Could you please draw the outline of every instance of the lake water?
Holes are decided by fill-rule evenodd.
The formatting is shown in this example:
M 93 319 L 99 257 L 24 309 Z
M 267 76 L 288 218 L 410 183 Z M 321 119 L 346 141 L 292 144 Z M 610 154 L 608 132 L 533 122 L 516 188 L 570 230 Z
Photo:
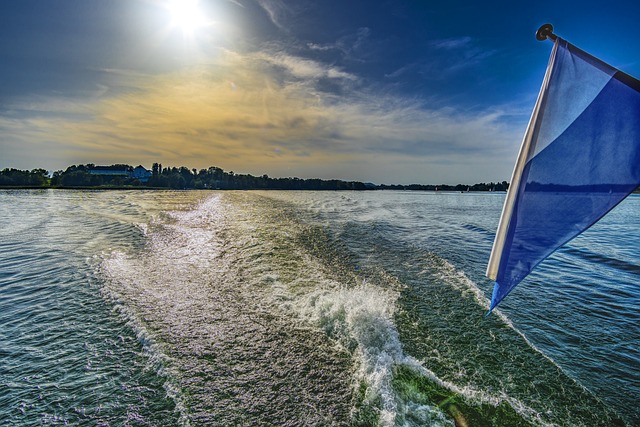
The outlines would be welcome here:
M 493 284 L 483 276 L 505 194 L 394 192 L 272 192 L 0 190 L 0 426 L 48 425 L 153 426 L 293 426 L 346 425 L 373 426 L 533 425 L 584 426 L 640 425 L 640 253 L 640 196 L 632 195 L 601 221 L 541 264 L 489 317 L 485 317 Z

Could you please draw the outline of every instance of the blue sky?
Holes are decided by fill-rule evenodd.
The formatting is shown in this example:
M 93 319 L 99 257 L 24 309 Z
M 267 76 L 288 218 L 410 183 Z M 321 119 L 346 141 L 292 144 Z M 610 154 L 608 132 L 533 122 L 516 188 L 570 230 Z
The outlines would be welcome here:
M 542 80 L 552 42 L 538 42 L 533 35 L 541 23 L 552 22 L 558 35 L 637 78 L 640 74 L 640 7 L 637 2 L 496 2 L 244 0 L 19 0 L 0 3 L 0 167 L 60 169 L 78 163 L 165 165 L 204 168 L 210 166 L 257 175 L 333 178 L 389 183 L 469 183 L 508 180 L 517 151 Z M 177 17 L 190 2 L 195 4 L 195 18 L 183 24 Z

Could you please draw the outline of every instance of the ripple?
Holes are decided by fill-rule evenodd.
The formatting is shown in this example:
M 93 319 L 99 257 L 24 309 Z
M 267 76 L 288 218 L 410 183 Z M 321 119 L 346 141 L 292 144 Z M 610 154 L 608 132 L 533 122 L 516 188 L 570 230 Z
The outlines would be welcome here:
M 609 425 L 620 421 L 612 411 L 619 411 L 632 426 L 638 414 L 628 396 L 638 395 L 638 304 L 632 256 L 617 257 L 610 248 L 618 233 L 625 233 L 633 207 L 604 228 L 593 244 L 586 238 L 550 258 L 505 301 L 504 309 L 485 319 L 488 283 L 482 274 L 503 198 L 448 194 L 267 192 L 107 192 L 45 191 L 0 193 L 0 217 L 0 393 L 0 424 L 33 425 L 46 423 L 184 425 L 404 425 L 482 423 L 499 413 L 504 425 L 551 424 Z

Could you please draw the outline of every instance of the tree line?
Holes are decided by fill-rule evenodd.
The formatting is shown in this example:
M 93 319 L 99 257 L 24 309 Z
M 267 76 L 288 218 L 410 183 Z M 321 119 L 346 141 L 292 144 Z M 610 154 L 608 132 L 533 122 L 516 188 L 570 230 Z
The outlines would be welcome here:
M 207 169 L 190 169 L 184 166 L 163 168 L 161 164 L 153 163 L 151 175 L 146 185 L 150 187 L 182 189 L 211 189 L 234 190 L 267 189 L 290 190 L 363 190 L 368 189 L 363 182 L 352 181 L 292 178 L 272 178 L 267 175 L 255 176 L 248 174 L 236 174 L 232 171 L 227 172 L 220 168 L 211 166 Z
M 453 191 L 457 192 L 478 191 L 496 191 L 501 192 L 508 190 L 509 184 L 506 180 L 498 183 L 491 182 L 487 183 L 479 183 L 471 185 L 464 184 L 450 185 L 445 184 L 435 185 L 414 184 L 406 185 L 388 185 L 382 184 L 377 186 L 378 189 L 401 190 L 424 191 Z
M 236 174 L 232 171 L 227 172 L 217 166 L 198 170 L 185 167 L 163 167 L 158 163 L 154 163 L 149 177 L 143 179 L 116 173 L 116 171 L 132 172 L 134 167 L 120 164 L 102 168 L 102 174 L 95 174 L 95 164 L 72 165 L 65 170 L 55 171 L 50 177 L 45 169 L 35 169 L 31 171 L 6 168 L 0 172 L 0 187 L 97 188 L 159 188 L 182 189 L 212 189 L 235 190 L 264 189 L 295 190 L 365 190 L 370 187 L 361 182 L 353 181 L 289 178 L 271 178 L 267 175 L 255 176 L 248 174 Z M 113 175 L 107 174 L 109 169 L 114 171 Z
M 96 166 L 92 164 L 71 165 L 65 170 L 54 171 L 51 177 L 45 169 L 22 170 L 6 168 L 0 172 L 0 187 L 82 188 L 149 188 L 194 189 L 247 190 L 258 189 L 291 190 L 365 190 L 380 189 L 436 191 L 505 191 L 508 187 L 508 183 L 483 183 L 471 185 L 424 185 L 420 184 L 404 185 L 378 185 L 354 181 L 291 178 L 272 178 L 267 175 L 255 176 L 248 174 L 236 174 L 232 171 L 228 172 L 213 166 L 206 169 L 199 169 L 182 167 L 164 167 L 159 163 L 153 163 L 150 175 L 144 179 L 134 177 L 129 174 L 117 174 L 122 171 L 133 172 L 134 168 L 130 165 L 118 164 L 107 167 L 101 167 L 103 173 L 95 174 Z M 105 170 L 115 171 L 113 175 L 108 174 Z
M 33 169 L 32 171 L 24 170 L 20 170 L 12 168 L 4 168 L 0 173 L 0 186 L 9 187 L 46 187 L 50 185 L 50 178 L 47 170 L 41 169 Z

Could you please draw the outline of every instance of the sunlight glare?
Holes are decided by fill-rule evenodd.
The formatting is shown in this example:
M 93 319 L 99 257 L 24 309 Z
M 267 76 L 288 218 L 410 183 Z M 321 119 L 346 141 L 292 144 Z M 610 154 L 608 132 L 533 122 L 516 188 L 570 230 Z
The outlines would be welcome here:
M 206 20 L 204 15 L 198 5 L 199 1 L 197 0 L 173 0 L 167 5 L 172 16 L 171 27 L 177 27 L 181 29 L 184 35 L 192 35 L 195 30 L 200 27 L 206 25 Z

